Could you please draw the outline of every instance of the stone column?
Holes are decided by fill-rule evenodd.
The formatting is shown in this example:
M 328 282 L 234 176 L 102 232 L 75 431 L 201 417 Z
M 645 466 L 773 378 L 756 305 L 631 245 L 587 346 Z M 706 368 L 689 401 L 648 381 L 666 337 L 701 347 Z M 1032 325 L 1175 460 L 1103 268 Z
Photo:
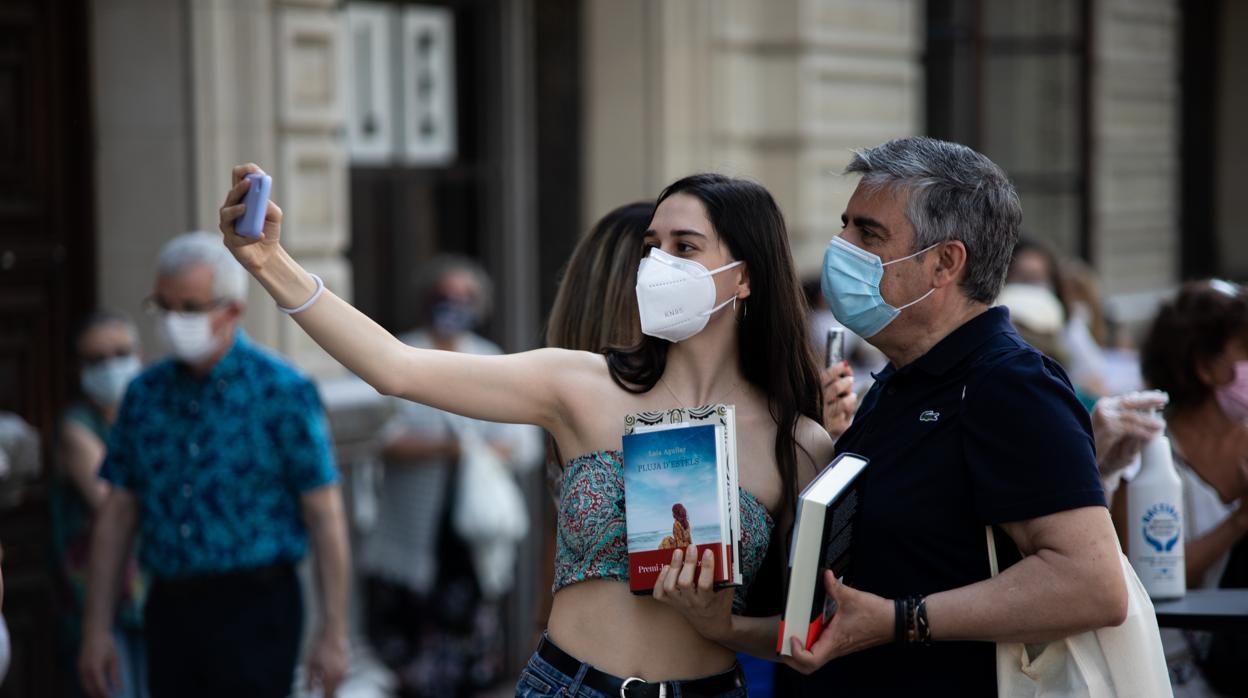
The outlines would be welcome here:
M 254 161 L 280 181 L 276 166 L 274 74 L 272 43 L 273 20 L 270 0 L 192 0 L 189 4 L 189 85 L 191 112 L 190 147 L 192 151 L 191 178 L 193 182 L 196 227 L 217 231 L 218 211 L 229 184 L 233 165 Z M 266 293 L 254 281 L 250 286 L 245 326 L 255 340 L 278 349 L 278 317 Z M 284 203 L 274 192 L 275 200 Z
M 344 85 L 341 17 L 333 0 L 191 0 L 191 87 L 196 218 L 204 228 L 215 229 L 217 212 L 234 164 L 250 161 L 258 163 L 274 177 L 273 198 L 284 208 L 283 245 L 340 296 L 350 298 L 351 270 L 342 255 L 349 241 L 348 220 L 347 162 L 342 134 Z M 256 339 L 284 353 L 312 375 L 323 377 L 341 373 L 343 369 L 314 344 L 294 323 L 277 312 L 267 294 L 253 284 L 245 325 Z
M 334 0 L 286 0 L 275 2 L 277 59 L 277 145 L 280 180 L 275 181 L 276 192 L 286 201 L 283 237 L 286 247 L 305 267 L 321 276 L 329 288 L 349 301 L 351 297 L 351 269 L 343 254 L 349 242 L 349 200 L 346 147 L 343 139 L 345 75 L 342 17 Z M 317 376 L 340 373 L 344 370 L 315 344 L 292 320 L 281 320 L 279 347 L 307 370 Z
M 138 321 L 147 359 L 158 357 L 164 351 L 155 335 L 155 324 L 140 316 L 142 301 L 153 292 L 156 252 L 165 241 L 189 228 L 203 225 L 193 213 L 192 154 L 187 142 L 191 119 L 185 78 L 188 60 L 184 48 L 186 12 L 184 5 L 156 0 L 94 0 L 90 3 L 91 61 L 95 155 L 94 171 L 98 296 L 100 305 L 128 313 Z
M 917 0 L 793 0 L 763 3 L 731 0 L 713 20 L 714 40 L 711 68 L 714 104 L 711 110 L 713 164 L 759 180 L 771 190 L 785 213 L 799 274 L 810 274 L 819 268 L 827 241 L 839 231 L 841 214 L 857 180 L 840 174 L 850 157 L 850 150 L 921 132 L 923 123 L 921 54 L 923 43 L 922 3 Z
M 1093 262 L 1102 276 L 1105 294 L 1114 294 L 1117 319 L 1129 322 L 1146 318 L 1152 312 L 1157 295 L 1178 281 L 1178 178 L 1180 173 L 1178 103 L 1180 97 L 1178 32 L 1179 14 L 1176 0 L 1094 0 L 1092 27 L 1093 65 L 1090 112 L 1092 121 L 1091 224 Z
M 756 179 L 770 189 L 786 215 L 799 272 L 810 273 L 817 269 L 827 240 L 839 230 L 839 216 L 854 184 L 838 175 L 849 159 L 849 149 L 920 132 L 922 125 L 922 3 L 917 0 L 770 0 L 648 0 L 636 3 L 589 0 L 586 10 L 586 224 L 621 202 L 654 197 L 663 185 L 694 171 L 709 170 Z

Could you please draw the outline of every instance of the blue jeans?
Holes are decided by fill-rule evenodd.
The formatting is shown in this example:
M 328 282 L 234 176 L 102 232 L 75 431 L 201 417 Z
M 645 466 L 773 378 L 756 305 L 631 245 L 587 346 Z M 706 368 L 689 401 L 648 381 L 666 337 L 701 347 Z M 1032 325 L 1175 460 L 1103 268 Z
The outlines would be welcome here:
M 522 672 L 515 693 L 515 698 L 619 698 L 581 685 L 584 676 L 590 665 L 583 663 L 576 676 L 569 676 L 558 670 L 535 653 Z M 714 698 L 744 698 L 748 695 L 746 688 L 742 687 L 717 694 Z M 677 681 L 668 694 L 669 698 L 682 698 L 681 686 Z

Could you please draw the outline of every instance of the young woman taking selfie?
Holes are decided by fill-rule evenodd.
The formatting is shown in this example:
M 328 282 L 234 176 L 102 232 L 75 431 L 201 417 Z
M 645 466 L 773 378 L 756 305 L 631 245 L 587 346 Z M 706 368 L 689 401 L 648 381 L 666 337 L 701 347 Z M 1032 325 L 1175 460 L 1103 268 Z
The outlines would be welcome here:
M 320 280 L 302 269 L 280 245 L 281 209 L 269 202 L 260 240 L 236 235 L 233 222 L 243 214 L 247 174 L 260 171 L 254 164 L 234 168 L 233 185 L 219 214 L 226 246 L 307 333 L 342 364 L 382 392 L 485 421 L 531 423 L 551 432 L 567 461 L 561 490 L 554 597 L 547 634 L 521 677 L 516 696 L 674 695 L 675 682 L 684 696 L 738 696 L 746 694 L 733 651 L 773 656 L 777 619 L 741 616 L 745 587 L 714 592 L 694 583 L 698 565 L 709 571 L 709 560 L 688 560 L 677 550 L 653 597 L 631 595 L 628 585 L 621 450 L 624 419 L 630 413 L 723 402 L 736 405 L 741 493 L 742 565 L 748 587 L 776 533 L 788 530 L 796 491 L 832 458 L 832 441 L 820 424 L 820 384 L 806 336 L 805 307 L 795 275 L 783 219 L 771 195 L 758 184 L 715 175 L 695 175 L 676 182 L 662 192 L 645 239 L 650 248 L 638 272 L 637 289 L 643 337 L 639 345 L 599 353 L 547 349 L 494 357 L 410 348 L 323 286 Z

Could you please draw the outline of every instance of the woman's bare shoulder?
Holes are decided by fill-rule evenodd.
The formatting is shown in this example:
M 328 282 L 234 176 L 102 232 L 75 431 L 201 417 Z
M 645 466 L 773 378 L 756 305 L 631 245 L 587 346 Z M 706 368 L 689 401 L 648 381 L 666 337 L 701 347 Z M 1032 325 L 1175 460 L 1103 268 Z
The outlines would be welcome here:
M 826 466 L 833 459 L 835 451 L 834 441 L 824 427 L 814 420 L 805 416 L 800 416 L 795 429 L 795 439 L 799 447 L 798 452 L 798 459 L 800 464 L 810 466 L 801 475 L 811 478 Z

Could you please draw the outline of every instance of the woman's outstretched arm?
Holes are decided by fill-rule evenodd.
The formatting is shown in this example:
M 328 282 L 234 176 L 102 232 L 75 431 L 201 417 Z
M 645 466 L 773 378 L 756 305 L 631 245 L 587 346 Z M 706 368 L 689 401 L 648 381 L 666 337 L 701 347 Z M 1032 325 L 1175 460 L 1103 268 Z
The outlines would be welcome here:
M 577 380 L 579 367 L 591 369 L 595 357 L 559 350 L 539 350 L 514 355 L 488 356 L 418 349 L 403 344 L 382 327 L 327 289 L 313 305 L 293 316 L 300 326 L 336 360 L 382 393 L 401 397 L 449 411 L 488 421 L 533 423 L 551 430 L 561 414 L 558 383 L 563 378 Z M 241 264 L 255 277 L 281 307 L 295 308 L 305 303 L 316 292 L 316 281 L 280 246 L 281 208 L 269 201 L 261 239 L 252 239 L 235 234 L 234 223 L 246 207 L 240 203 L 248 187 L 245 175 L 261 171 L 257 165 L 249 164 L 233 168 L 233 184 L 220 211 L 220 227 L 225 243 Z

